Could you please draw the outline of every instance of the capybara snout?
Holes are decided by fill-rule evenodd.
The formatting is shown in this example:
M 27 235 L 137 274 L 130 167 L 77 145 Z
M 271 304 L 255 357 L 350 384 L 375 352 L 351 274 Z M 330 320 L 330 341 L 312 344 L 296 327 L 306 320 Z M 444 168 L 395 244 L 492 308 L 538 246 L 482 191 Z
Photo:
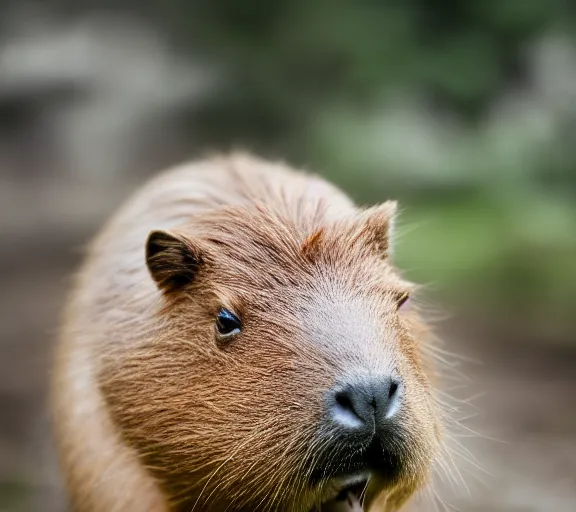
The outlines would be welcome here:
M 421 348 L 428 336 L 415 307 L 407 307 L 414 286 L 403 279 L 393 263 L 392 240 L 396 203 L 361 209 L 325 181 L 247 157 L 234 157 L 175 170 L 150 182 L 118 215 L 94 243 L 70 303 L 60 349 L 56 407 L 61 413 L 59 437 L 70 493 L 79 510 L 150 510 L 154 512 L 202 510 L 327 512 L 363 510 L 395 511 L 424 483 L 441 444 L 440 416 L 430 380 L 431 367 Z M 134 504 L 120 500 L 123 508 L 108 508 L 122 493 L 122 487 L 107 480 L 102 492 L 93 491 L 89 484 L 99 479 L 90 466 L 89 457 L 96 458 L 138 495 Z M 79 365 L 87 365 L 88 384 L 70 386 Z M 73 410 L 68 403 L 81 400 L 87 385 L 93 401 Z M 96 416 L 90 436 L 74 443 L 75 431 L 85 429 Z
M 402 385 L 400 379 L 387 376 L 381 376 L 373 378 L 352 380 L 336 386 L 328 395 L 327 406 L 327 413 L 331 418 L 331 422 L 345 432 L 365 431 L 370 432 L 381 429 L 387 420 L 392 419 L 399 406 Z

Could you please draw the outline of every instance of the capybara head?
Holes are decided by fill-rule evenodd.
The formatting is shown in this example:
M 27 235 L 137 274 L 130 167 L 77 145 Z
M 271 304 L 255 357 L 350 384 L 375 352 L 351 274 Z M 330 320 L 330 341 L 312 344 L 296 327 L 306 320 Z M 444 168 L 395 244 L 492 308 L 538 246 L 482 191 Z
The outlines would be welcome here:
M 391 262 L 390 234 L 396 203 L 389 203 L 337 217 L 324 215 L 319 204 L 310 215 L 299 206 L 274 209 L 255 203 L 203 214 L 199 220 L 169 231 L 153 231 L 146 242 L 146 261 L 158 301 L 148 320 L 135 328 L 141 341 L 120 356 L 116 353 L 101 377 L 101 386 L 113 416 L 126 442 L 135 448 L 168 497 L 174 510 L 326 511 L 395 510 L 424 482 L 440 445 L 439 413 L 429 381 L 429 369 L 422 355 L 425 332 L 413 307 L 406 307 L 413 287 L 402 279 Z

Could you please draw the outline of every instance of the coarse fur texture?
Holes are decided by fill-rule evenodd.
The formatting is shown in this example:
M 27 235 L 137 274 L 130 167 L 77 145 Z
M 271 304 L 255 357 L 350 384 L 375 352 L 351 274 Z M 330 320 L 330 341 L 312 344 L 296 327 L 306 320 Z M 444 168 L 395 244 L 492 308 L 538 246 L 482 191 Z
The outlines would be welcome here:
M 442 445 L 441 413 L 433 389 L 434 367 L 421 348 L 429 336 L 415 309 L 399 310 L 397 305 L 411 290 L 392 263 L 390 234 L 396 207 L 394 201 L 361 210 L 346 195 L 322 179 L 243 154 L 209 159 L 170 170 L 149 181 L 111 220 L 91 245 L 67 306 L 57 351 L 52 406 L 61 463 L 72 508 L 78 512 L 273 511 L 308 512 L 338 491 L 338 483 L 330 477 L 310 478 L 333 439 L 323 430 L 324 394 L 339 380 L 351 375 L 395 374 L 401 378 L 404 388 L 393 437 L 386 453 L 396 461 L 394 475 L 372 473 L 365 494 L 365 510 L 394 512 L 425 482 Z M 234 312 L 242 320 L 242 333 L 227 342 L 215 336 L 214 319 L 222 307 Z M 342 454 L 339 468 L 346 468 L 346 456 Z

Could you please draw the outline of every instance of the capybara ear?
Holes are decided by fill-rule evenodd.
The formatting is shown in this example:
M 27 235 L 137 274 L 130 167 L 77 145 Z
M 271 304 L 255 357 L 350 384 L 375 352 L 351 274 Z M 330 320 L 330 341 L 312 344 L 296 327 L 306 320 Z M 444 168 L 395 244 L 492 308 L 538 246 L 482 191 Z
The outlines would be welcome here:
M 365 242 L 371 245 L 376 252 L 383 258 L 391 257 L 394 232 L 394 226 L 398 205 L 396 201 L 387 201 L 380 204 L 361 211 L 357 221 Z
M 166 292 L 172 292 L 180 290 L 193 281 L 203 261 L 201 249 L 189 239 L 178 233 L 174 232 L 155 230 L 149 234 L 146 244 L 146 263 L 151 274 L 160 289 Z

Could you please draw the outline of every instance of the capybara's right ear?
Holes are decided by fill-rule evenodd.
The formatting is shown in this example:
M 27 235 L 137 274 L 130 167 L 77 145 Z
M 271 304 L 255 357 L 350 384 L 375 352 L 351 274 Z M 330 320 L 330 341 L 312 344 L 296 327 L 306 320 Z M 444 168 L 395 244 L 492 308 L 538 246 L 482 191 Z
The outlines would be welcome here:
M 193 281 L 203 261 L 201 251 L 193 242 L 182 235 L 172 232 L 157 230 L 149 234 L 146 244 L 146 262 L 151 275 L 160 289 L 166 292 L 172 292 L 180 290 Z

